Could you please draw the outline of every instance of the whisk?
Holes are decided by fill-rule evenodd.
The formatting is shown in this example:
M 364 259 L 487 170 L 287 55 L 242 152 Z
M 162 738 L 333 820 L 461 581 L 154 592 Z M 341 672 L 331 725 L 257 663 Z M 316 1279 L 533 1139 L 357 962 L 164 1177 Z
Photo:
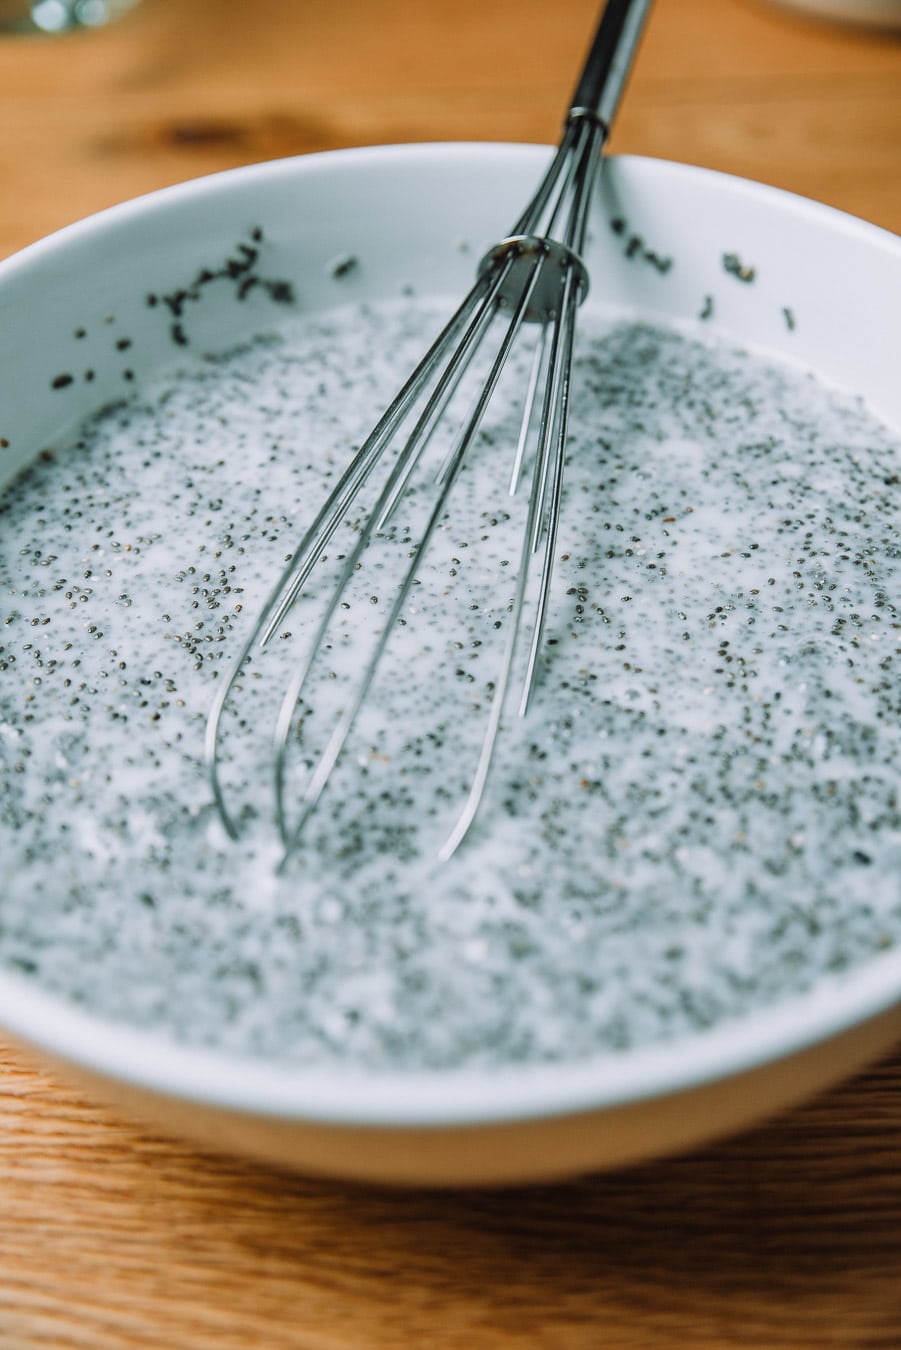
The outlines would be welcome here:
M 238 838 L 238 823 L 226 803 L 221 771 L 222 718 L 251 652 L 266 647 L 305 588 L 325 549 L 387 451 L 401 443 L 374 506 L 345 558 L 309 649 L 288 683 L 277 719 L 274 742 L 274 812 L 286 860 L 297 848 L 363 706 L 392 631 L 401 616 L 428 545 L 445 512 L 450 491 L 479 430 L 511 351 L 525 325 L 538 325 L 510 473 L 510 493 L 515 492 L 523 475 L 530 479 L 522 549 L 504 644 L 477 765 L 461 812 L 438 856 L 447 861 L 467 835 L 483 797 L 518 654 L 524 669 L 517 711 L 525 717 L 533 690 L 547 618 L 561 502 L 576 313 L 588 290 L 588 274 L 581 258 L 601 156 L 650 6 L 650 0 L 607 0 L 565 119 L 560 142 L 546 173 L 511 231 L 484 256 L 470 291 L 348 464 L 289 559 L 209 712 L 204 749 L 212 793 L 228 836 Z M 295 818 L 288 817 L 286 766 L 291 729 L 311 672 L 366 547 L 385 529 L 409 487 L 413 473 L 472 361 L 501 317 L 499 341 L 489 353 L 487 373 L 435 477 L 435 499 L 366 662 L 307 781 Z M 523 619 L 531 575 L 534 614 L 524 632 Z

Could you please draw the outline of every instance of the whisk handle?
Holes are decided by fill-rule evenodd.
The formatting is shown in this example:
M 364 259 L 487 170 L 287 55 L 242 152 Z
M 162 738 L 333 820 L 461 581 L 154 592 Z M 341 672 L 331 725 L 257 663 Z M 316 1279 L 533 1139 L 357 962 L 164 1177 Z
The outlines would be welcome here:
M 568 114 L 589 114 L 598 120 L 607 134 L 624 88 L 652 0 L 607 0 L 587 58 L 574 93 Z

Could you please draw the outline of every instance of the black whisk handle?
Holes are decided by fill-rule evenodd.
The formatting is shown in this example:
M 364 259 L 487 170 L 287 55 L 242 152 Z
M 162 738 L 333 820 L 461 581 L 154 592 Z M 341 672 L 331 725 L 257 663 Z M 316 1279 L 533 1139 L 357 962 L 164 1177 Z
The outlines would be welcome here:
M 606 136 L 621 97 L 651 4 L 651 0 L 607 0 L 587 58 L 574 93 L 568 116 L 589 115 L 601 122 Z

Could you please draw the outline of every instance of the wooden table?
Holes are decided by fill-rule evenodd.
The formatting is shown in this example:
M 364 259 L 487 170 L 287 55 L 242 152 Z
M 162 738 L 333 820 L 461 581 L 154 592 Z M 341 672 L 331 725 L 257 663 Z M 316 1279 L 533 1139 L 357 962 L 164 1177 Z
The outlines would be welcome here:
M 123 1120 L 30 1065 L 20 1053 L 0 1048 L 0 1347 L 4 1350 L 117 1350 L 121 1347 L 227 1350 L 354 1347 L 603 1347 L 643 1350 L 749 1346 L 778 1350 L 901 1346 L 901 1056 L 753 1133 L 684 1158 L 572 1184 L 502 1193 L 395 1193 L 285 1175 L 243 1162 L 202 1155 Z M 431 5 L 400 0 L 148 0 L 109 30 L 67 38 L 0 39 L 0 255 L 106 204 L 194 175 L 259 159 L 357 143 L 436 139 L 552 140 L 595 13 L 594 0 L 446 0 Z M 901 44 L 897 38 L 839 30 L 751 0 L 660 0 L 615 137 L 615 148 L 701 163 L 788 187 L 901 231 Z

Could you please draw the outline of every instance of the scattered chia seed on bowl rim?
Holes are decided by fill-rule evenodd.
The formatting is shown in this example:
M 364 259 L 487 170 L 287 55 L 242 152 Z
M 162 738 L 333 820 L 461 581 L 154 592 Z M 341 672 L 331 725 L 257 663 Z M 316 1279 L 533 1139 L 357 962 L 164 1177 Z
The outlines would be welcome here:
M 409 300 L 318 315 L 158 378 L 86 424 L 71 444 L 44 455 L 0 498 L 0 833 L 6 873 L 0 905 L 0 962 L 89 1009 L 188 1042 L 303 1063 L 343 1061 L 395 1069 L 571 1060 L 689 1034 L 779 1000 L 864 961 L 901 938 L 901 816 L 899 812 L 899 439 L 859 404 L 799 371 L 710 340 L 707 324 L 673 329 L 585 313 L 581 327 L 552 615 L 536 695 L 526 720 L 507 714 L 483 811 L 449 864 L 434 861 L 471 782 L 507 621 L 525 502 L 506 494 L 513 421 L 503 400 L 465 470 L 353 737 L 298 853 L 282 875 L 272 819 L 271 728 L 283 688 L 358 520 L 350 517 L 321 573 L 267 653 L 248 667 L 224 730 L 225 771 L 244 831 L 237 845 L 227 841 L 211 803 L 201 756 L 207 707 L 302 527 L 439 322 L 440 306 Z M 299 785 L 325 735 L 416 533 L 416 496 L 391 525 L 390 547 L 367 554 L 299 716 L 291 767 Z

